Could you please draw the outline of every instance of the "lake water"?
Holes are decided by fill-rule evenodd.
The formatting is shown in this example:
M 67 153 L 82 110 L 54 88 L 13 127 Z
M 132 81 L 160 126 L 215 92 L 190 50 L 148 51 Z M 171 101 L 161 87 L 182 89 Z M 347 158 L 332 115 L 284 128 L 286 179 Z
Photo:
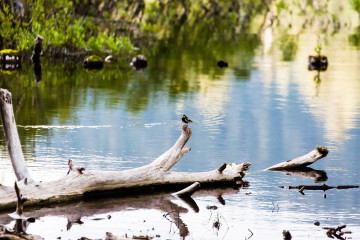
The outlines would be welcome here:
M 78 62 L 67 64 L 58 61 L 42 59 L 42 80 L 36 83 L 32 66 L 24 63 L 22 69 L 11 74 L 1 73 L 1 87 L 12 91 L 15 115 L 26 161 L 32 177 L 37 180 L 48 181 L 66 175 L 69 157 L 77 164 L 85 166 L 86 170 L 122 170 L 142 166 L 149 163 L 168 149 L 179 137 L 182 125 L 181 118 L 183 112 L 195 122 L 191 126 L 193 133 L 187 144 L 192 150 L 175 165 L 172 170 L 193 172 L 214 170 L 224 163 L 251 162 L 252 166 L 245 179 L 250 186 L 239 189 L 221 189 L 198 192 L 193 196 L 199 211 L 193 210 L 185 203 L 166 194 L 110 199 L 99 202 L 83 202 L 31 212 L 40 219 L 28 226 L 28 233 L 39 235 L 47 239 L 77 239 L 84 236 L 94 239 L 105 238 L 105 233 L 110 232 L 118 236 L 148 235 L 162 239 L 282 239 L 282 230 L 289 230 L 294 239 L 327 239 L 325 227 L 336 227 L 346 223 L 351 239 L 360 239 L 360 189 L 317 191 L 305 191 L 305 195 L 279 186 L 308 185 L 360 185 L 360 163 L 360 50 L 349 41 L 349 32 L 345 30 L 333 35 L 319 35 L 323 41 L 323 52 L 329 59 L 328 70 L 320 73 L 320 80 L 313 80 L 319 73 L 307 70 L 308 54 L 314 54 L 318 36 L 310 32 L 300 33 L 290 45 L 268 31 L 261 35 L 238 34 L 233 41 L 214 40 L 206 43 L 190 42 L 188 36 L 159 43 L 159 47 L 146 53 L 150 64 L 144 71 L 137 71 L 117 63 L 106 65 L 100 72 L 85 71 Z M 313 170 L 326 171 L 327 181 L 322 181 L 276 172 L 264 171 L 267 167 L 308 153 L 317 146 L 329 147 L 329 155 L 312 165 Z M 14 178 L 4 138 L 1 131 L 0 184 L 13 185 Z M 6 212 L 0 215 L 1 224 L 14 225 Z M 215 65 L 218 59 L 227 59 L 230 67 L 221 69 Z M 218 229 L 212 225 L 217 221 L 221 222 Z M 215 210 L 206 206 L 218 206 Z M 321 226 L 313 225 L 318 220 Z

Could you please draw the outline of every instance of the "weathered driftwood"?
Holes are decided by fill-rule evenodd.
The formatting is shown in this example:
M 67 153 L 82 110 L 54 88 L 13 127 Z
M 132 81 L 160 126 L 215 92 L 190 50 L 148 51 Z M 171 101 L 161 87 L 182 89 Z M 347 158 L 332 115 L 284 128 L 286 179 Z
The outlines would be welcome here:
M 238 165 L 234 164 L 229 164 L 220 172 L 216 169 L 212 171 L 192 173 L 184 172 L 169 172 L 170 168 L 180 160 L 186 153 L 190 151 L 190 147 L 185 145 L 192 133 L 191 129 L 185 124 L 182 128 L 182 132 L 179 138 L 171 148 L 151 163 L 145 166 L 128 170 L 120 171 L 110 171 L 96 172 L 80 171 L 69 162 L 70 172 L 62 178 L 54 181 L 46 182 L 36 182 L 31 179 L 27 171 L 18 136 L 14 119 L 11 98 L 11 93 L 6 90 L 0 89 L 1 103 L 1 112 L 3 124 L 14 169 L 19 180 L 17 184 L 23 195 L 28 200 L 23 204 L 26 206 L 31 206 L 45 205 L 53 203 L 61 203 L 90 196 L 116 192 L 120 193 L 137 192 L 145 190 L 154 190 L 168 188 L 176 185 L 181 186 L 187 185 L 196 182 L 206 186 L 224 183 L 228 184 L 232 182 L 241 180 L 244 175 L 243 171 L 247 169 L 250 163 L 243 163 Z M 0 209 L 5 209 L 15 207 L 17 200 L 14 190 L 10 187 L 2 187 L 0 190 Z
M 25 162 L 24 156 L 22 150 L 18 133 L 14 116 L 12 102 L 12 95 L 8 90 L 4 89 L 0 89 L 0 108 L 1 118 L 3 125 L 4 132 L 9 153 L 13 168 L 16 176 L 19 181 L 26 178 L 31 179 L 27 169 Z
M 312 190 L 321 190 L 325 191 L 331 189 L 344 189 L 359 188 L 359 185 L 345 185 L 333 186 L 329 186 L 325 184 L 321 185 L 305 185 L 293 186 L 289 186 L 289 189 L 295 189 Z
M 274 165 L 266 169 L 267 170 L 273 170 L 271 171 L 280 170 L 293 169 L 306 167 L 307 166 L 326 156 L 328 153 L 328 149 L 325 147 L 316 147 L 315 149 L 307 154 L 294 159 Z

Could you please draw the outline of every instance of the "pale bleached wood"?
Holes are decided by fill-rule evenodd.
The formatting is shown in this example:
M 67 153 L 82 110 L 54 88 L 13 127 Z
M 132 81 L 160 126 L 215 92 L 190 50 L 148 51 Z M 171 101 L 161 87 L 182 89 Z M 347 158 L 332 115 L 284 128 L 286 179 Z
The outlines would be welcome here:
M 24 205 L 29 206 L 45 205 L 55 203 L 61 203 L 81 198 L 90 194 L 98 194 L 102 192 L 131 192 L 144 190 L 159 189 L 165 187 L 188 184 L 196 182 L 203 183 L 207 185 L 216 184 L 219 182 L 232 182 L 241 180 L 244 175 L 243 171 L 247 170 L 250 165 L 249 163 L 245 163 L 237 165 L 232 163 L 222 167 L 222 171 L 215 170 L 206 172 L 192 173 L 169 172 L 170 168 L 180 160 L 184 155 L 190 151 L 190 147 L 184 146 L 191 136 L 192 132 L 188 125 L 183 125 L 181 135 L 171 148 L 148 165 L 128 170 L 103 172 L 97 171 L 90 172 L 81 167 L 75 167 L 74 163 L 70 160 L 68 161 L 69 171 L 61 178 L 57 180 L 48 182 L 36 182 L 31 179 L 27 170 L 18 135 L 12 107 L 11 93 L 4 89 L 0 89 L 1 105 L 1 113 L 3 121 L 3 125 L 14 170 L 18 179 L 17 185 L 21 191 L 23 197 L 27 199 Z M 0 209 L 5 209 L 15 207 L 17 200 L 15 191 L 9 187 L 0 187 Z
M 179 191 L 172 194 L 174 196 L 190 196 L 200 187 L 200 183 L 196 182 L 191 185 Z
M 81 173 L 73 166 L 71 172 L 63 177 L 54 181 L 38 183 L 32 180 L 26 181 L 19 181 L 18 185 L 24 197 L 28 199 L 23 206 L 32 206 L 40 204 L 44 205 L 54 203 L 59 203 L 82 198 L 86 194 L 108 191 L 119 191 L 123 192 L 140 190 L 144 188 L 159 188 L 172 185 L 172 186 L 190 184 L 195 182 L 204 183 L 208 185 L 215 184 L 219 182 L 232 182 L 236 179 L 241 179 L 244 175 L 243 171 L 247 169 L 250 164 L 248 163 L 238 164 L 228 164 L 221 174 L 217 169 L 212 171 L 195 173 L 173 172 L 166 171 L 172 166 L 191 149 L 185 145 L 191 135 L 191 128 L 187 125 L 183 125 L 180 137 L 170 149 L 148 165 L 137 168 L 121 171 L 109 171 L 105 172 L 95 171 L 85 171 Z M 8 187 L 2 187 L 0 190 L 0 209 L 10 208 L 16 206 L 16 196 L 14 191 Z
M 304 155 L 294 159 L 274 165 L 266 169 L 267 170 L 280 170 L 291 169 L 302 168 L 307 166 L 326 156 L 328 152 L 327 148 L 323 147 L 316 147 L 316 148 L 307 154 Z
M 12 164 L 17 180 L 21 180 L 26 178 L 30 179 L 30 176 L 26 166 L 25 159 L 23 154 L 17 129 L 13 110 L 12 99 L 12 95 L 8 90 L 4 89 L 0 89 L 0 110 L 3 127 L 6 140 L 7 146 Z

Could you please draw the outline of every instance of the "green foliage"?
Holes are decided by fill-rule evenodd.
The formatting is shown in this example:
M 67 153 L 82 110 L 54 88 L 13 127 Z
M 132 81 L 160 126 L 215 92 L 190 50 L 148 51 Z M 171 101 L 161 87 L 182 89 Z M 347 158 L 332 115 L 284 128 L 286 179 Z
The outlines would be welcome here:
M 294 60 L 295 57 L 298 49 L 298 37 L 295 35 L 290 35 L 286 33 L 283 33 L 280 37 L 280 49 L 282 52 L 282 57 L 283 61 L 290 61 Z
M 359 31 L 353 34 L 348 35 L 348 40 L 351 44 L 352 45 L 359 48 L 360 46 L 360 33 Z
M 8 5 L 2 4 L 4 11 L 0 11 L 0 37 L 4 39 L 6 43 L 13 43 L 10 45 L 16 45 L 20 51 L 24 51 L 32 49 L 36 35 L 39 34 L 44 38 L 43 44 L 44 50 L 50 46 L 64 50 L 75 51 L 87 47 L 96 52 L 108 51 L 114 55 L 132 51 L 133 47 L 128 37 L 117 37 L 101 33 L 94 20 L 86 17 L 75 17 L 73 14 L 73 5 L 71 0 L 58 1 L 54 0 L 34 0 L 29 4 L 32 23 L 26 29 L 24 24 L 15 24 L 18 20 L 10 13 Z
M 327 155 L 329 151 L 327 147 L 317 146 L 316 145 L 316 150 L 317 148 L 318 152 L 326 156 Z
M 281 1 L 278 1 L 276 5 L 277 13 L 278 14 L 283 10 L 287 10 L 288 7 L 286 2 L 283 0 L 279 0 Z
M 116 37 L 113 35 L 109 36 L 106 34 L 102 33 L 95 37 L 90 37 L 86 44 L 85 43 L 86 47 L 92 50 L 96 53 L 108 52 L 114 55 L 119 55 L 127 53 L 132 53 L 132 52 L 134 48 L 129 38 L 127 37 Z
M 103 62 L 102 58 L 98 56 L 94 55 L 91 55 L 91 56 L 85 59 L 85 61 L 92 62 Z
M 353 9 L 360 14 L 360 0 L 349 0 L 350 3 Z
M 318 55 L 319 57 L 321 55 L 322 45 L 323 44 L 318 44 L 314 49 L 315 51 Z

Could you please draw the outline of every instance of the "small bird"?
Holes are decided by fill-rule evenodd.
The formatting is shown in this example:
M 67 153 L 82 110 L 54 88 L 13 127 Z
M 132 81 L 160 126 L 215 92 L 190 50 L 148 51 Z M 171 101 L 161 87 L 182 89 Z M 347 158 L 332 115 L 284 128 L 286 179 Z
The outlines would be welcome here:
M 186 123 L 187 124 L 190 122 L 192 122 L 192 120 L 190 120 L 184 113 L 182 117 L 182 122 Z

